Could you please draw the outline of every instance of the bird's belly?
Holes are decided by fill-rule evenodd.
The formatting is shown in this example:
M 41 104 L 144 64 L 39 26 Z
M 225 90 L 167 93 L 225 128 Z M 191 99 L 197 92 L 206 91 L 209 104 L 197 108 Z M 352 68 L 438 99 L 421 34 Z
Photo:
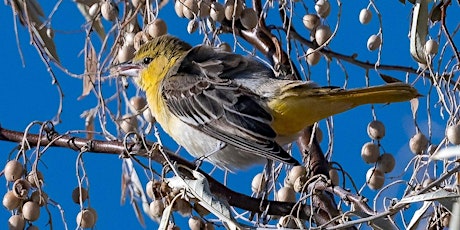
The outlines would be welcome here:
M 243 169 L 255 164 L 265 163 L 266 159 L 249 152 L 243 151 L 231 145 L 227 145 L 223 142 L 211 137 L 204 133 L 188 125 L 180 120 L 179 118 L 172 116 L 167 121 L 169 124 L 165 130 L 177 143 L 186 149 L 189 153 L 195 157 L 204 159 L 223 169 L 227 169 L 232 171 L 236 169 Z

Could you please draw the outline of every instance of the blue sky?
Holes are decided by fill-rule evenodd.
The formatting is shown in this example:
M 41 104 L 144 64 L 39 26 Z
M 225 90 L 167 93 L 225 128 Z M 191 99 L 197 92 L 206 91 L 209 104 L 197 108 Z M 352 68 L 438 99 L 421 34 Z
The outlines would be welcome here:
M 55 86 L 51 85 L 51 79 L 36 51 L 29 43 L 29 37 L 25 29 L 19 25 L 18 30 L 20 46 L 25 62 L 25 68 L 22 65 L 15 39 L 11 9 L 1 4 L 0 11 L 2 38 L 0 45 L 3 55 L 0 72 L 4 79 L 0 87 L 0 97 L 3 98 L 0 108 L 0 124 L 5 128 L 16 130 L 24 130 L 30 122 L 50 120 L 54 117 L 58 107 L 59 97 Z M 120 205 L 121 160 L 115 155 L 105 155 L 88 153 L 83 156 L 91 188 L 90 193 L 91 205 L 100 213 L 96 229 L 141 229 L 129 204 Z M 371 106 L 365 106 L 334 117 L 334 147 L 332 160 L 340 163 L 345 170 L 353 176 L 359 186 L 363 185 L 365 172 L 371 167 L 363 162 L 360 157 L 361 145 L 370 140 L 366 132 L 367 123 L 372 120 Z M 70 229 L 75 228 L 75 217 L 80 208 L 71 202 L 71 192 L 77 185 L 75 162 L 77 152 L 64 149 L 51 149 L 45 153 L 39 166 L 46 177 L 44 191 L 65 210 L 65 218 Z M 383 16 L 384 46 L 381 60 L 382 64 L 399 64 L 416 68 L 417 64 L 410 58 L 408 32 L 411 7 L 402 5 L 397 0 L 385 5 L 377 3 Z M 83 48 L 85 35 L 80 26 L 84 21 L 72 1 L 63 1 L 53 20 L 52 24 L 55 29 L 57 49 L 63 64 L 73 73 L 82 73 L 84 68 L 83 57 L 80 53 Z M 382 144 L 386 151 L 394 154 L 397 159 L 397 169 L 387 176 L 399 176 L 404 166 L 412 157 L 407 144 L 409 139 L 415 132 L 409 103 L 400 103 L 387 106 L 376 105 L 377 118 L 386 124 L 387 132 Z M 378 32 L 377 16 L 369 25 L 363 26 L 358 21 L 359 11 L 368 5 L 366 1 L 343 4 L 341 25 L 335 40 L 330 45 L 332 49 L 344 54 L 358 53 L 358 59 L 375 62 L 377 58 L 376 52 L 369 52 L 366 48 L 367 37 Z M 56 128 L 58 132 L 63 133 L 69 130 L 84 130 L 84 120 L 79 117 L 83 111 L 94 106 L 96 102 L 95 97 L 91 95 L 81 100 L 77 100 L 81 93 L 81 81 L 68 76 L 60 70 L 54 69 L 65 95 L 62 122 Z M 167 21 L 169 27 L 168 32 L 185 40 L 194 45 L 201 43 L 201 38 L 199 34 L 189 35 L 185 30 L 188 20 L 176 18 L 171 1 L 165 8 L 160 11 L 159 17 Z M 240 172 L 229 177 L 229 187 L 250 195 L 250 180 L 262 167 L 256 167 L 251 170 Z M 351 88 L 365 85 L 364 71 L 345 63 L 350 78 L 348 84 Z M 326 85 L 326 63 L 323 58 L 320 64 L 312 68 L 312 80 Z M 331 64 L 331 81 L 333 85 L 343 86 L 344 82 L 344 75 L 334 60 Z M 439 141 L 443 135 L 445 122 L 437 118 L 434 123 L 434 140 Z M 0 151 L 4 154 L 0 165 L 6 162 L 8 154 L 16 145 L 9 143 L 0 143 Z M 50 206 L 54 227 L 59 230 L 63 226 L 57 209 Z M 423 112 L 426 108 L 424 98 L 420 104 L 419 124 L 426 123 L 426 116 Z M 5 226 L 10 214 L 5 210 L 0 210 L 0 226 Z M 37 225 L 44 230 L 47 219 L 46 211 L 42 209 L 42 215 Z M 328 23 L 334 27 L 337 7 L 333 2 L 333 10 Z M 383 84 L 383 81 L 371 72 L 371 85 Z M 177 146 L 167 137 L 163 136 L 166 146 L 174 150 Z M 404 81 L 406 74 L 399 72 L 386 72 Z M 147 228 L 152 229 L 156 228 L 157 224 L 146 217 Z M 42 1 L 45 10 L 48 14 L 53 6 L 47 1 Z M 371 197 L 376 194 L 373 190 L 365 189 L 363 195 Z M 326 135 L 322 143 L 323 151 L 328 150 Z M 294 15 L 294 19 L 300 20 L 303 14 L 300 6 L 298 15 Z M 298 26 L 299 33 L 307 33 L 306 29 Z M 6 191 L 6 185 L 0 188 L 0 195 Z M 222 172 L 216 172 L 216 178 L 222 178 Z M 320 124 L 326 134 L 325 121 Z M 36 125 L 31 132 L 39 132 Z M 389 195 L 395 194 L 398 190 L 393 190 Z M 426 134 L 427 127 L 421 127 Z M 183 220 L 177 223 L 187 223 Z M 434 117 L 438 117 L 437 110 Z

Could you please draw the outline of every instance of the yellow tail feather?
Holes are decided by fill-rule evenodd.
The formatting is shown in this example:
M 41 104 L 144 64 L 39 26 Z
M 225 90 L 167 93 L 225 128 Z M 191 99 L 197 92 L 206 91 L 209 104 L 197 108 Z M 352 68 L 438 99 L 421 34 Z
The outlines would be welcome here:
M 273 99 L 268 104 L 271 109 L 274 116 L 274 120 L 272 126 L 280 136 L 292 136 L 296 134 L 307 126 L 311 125 L 315 122 L 328 117 L 351 109 L 360 105 L 397 102 L 407 101 L 420 96 L 416 89 L 409 85 L 400 83 L 393 83 L 393 84 L 348 90 L 329 88 L 312 88 L 311 84 L 303 84 L 297 85 L 283 89 L 280 96 Z

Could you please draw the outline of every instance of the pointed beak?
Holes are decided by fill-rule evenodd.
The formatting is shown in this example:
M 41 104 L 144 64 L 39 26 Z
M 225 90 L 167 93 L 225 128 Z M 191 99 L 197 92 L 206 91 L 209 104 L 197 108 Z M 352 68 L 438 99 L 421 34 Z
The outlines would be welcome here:
M 141 66 L 134 64 L 133 65 L 131 61 L 129 62 L 122 63 L 113 67 L 113 73 L 117 74 L 118 75 L 122 75 L 130 77 L 138 77 L 141 69 Z

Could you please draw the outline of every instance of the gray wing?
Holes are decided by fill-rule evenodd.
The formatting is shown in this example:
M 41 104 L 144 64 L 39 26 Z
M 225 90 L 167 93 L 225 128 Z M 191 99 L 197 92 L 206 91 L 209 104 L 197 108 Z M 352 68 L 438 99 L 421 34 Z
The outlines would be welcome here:
M 192 49 L 162 82 L 162 94 L 170 110 L 183 121 L 189 125 L 221 141 L 245 151 L 271 159 L 291 164 L 299 164 L 284 149 L 275 142 L 276 134 L 271 125 L 272 117 L 265 107 L 258 102 L 262 99 L 250 90 L 235 83 L 234 78 L 239 77 L 253 78 L 255 69 L 259 75 L 262 71 L 272 74 L 270 70 L 262 64 L 251 59 L 239 55 L 218 51 L 206 46 L 200 46 Z

